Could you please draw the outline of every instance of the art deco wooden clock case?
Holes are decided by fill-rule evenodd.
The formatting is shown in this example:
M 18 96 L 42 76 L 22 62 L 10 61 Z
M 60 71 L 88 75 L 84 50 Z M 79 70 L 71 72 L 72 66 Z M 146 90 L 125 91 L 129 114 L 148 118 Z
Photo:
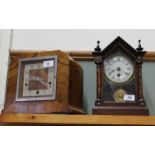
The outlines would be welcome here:
M 9 71 L 6 98 L 5 109 L 4 107 L 3 113 L 75 113 L 80 114 L 84 113 L 82 105 L 83 81 L 83 72 L 81 67 L 78 63 L 73 60 L 65 53 L 60 51 L 44 52 L 38 52 L 34 53 L 30 52 L 17 52 L 11 54 L 11 61 Z
M 103 50 L 100 49 L 99 44 L 100 43 L 98 40 L 98 45 L 93 53 L 95 62 L 97 66 L 97 98 L 92 112 L 93 114 L 122 115 L 148 115 L 148 109 L 147 109 L 143 95 L 142 78 L 142 69 L 143 57 L 146 52 L 145 52 L 141 46 L 140 41 L 139 42 L 139 46 L 136 50 L 132 47 L 125 41 L 121 37 L 117 37 L 114 41 Z

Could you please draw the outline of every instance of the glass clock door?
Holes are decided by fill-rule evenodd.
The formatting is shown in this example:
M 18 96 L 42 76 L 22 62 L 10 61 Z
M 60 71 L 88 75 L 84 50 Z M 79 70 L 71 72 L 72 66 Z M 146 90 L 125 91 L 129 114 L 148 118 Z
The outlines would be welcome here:
M 124 99 L 125 94 L 126 95 L 134 95 L 136 94 L 135 85 L 135 72 L 134 68 L 135 65 L 133 61 L 125 54 L 119 49 L 116 50 L 118 51 L 114 53 L 107 57 L 104 61 L 104 101 L 110 101 L 120 103 L 128 102 Z

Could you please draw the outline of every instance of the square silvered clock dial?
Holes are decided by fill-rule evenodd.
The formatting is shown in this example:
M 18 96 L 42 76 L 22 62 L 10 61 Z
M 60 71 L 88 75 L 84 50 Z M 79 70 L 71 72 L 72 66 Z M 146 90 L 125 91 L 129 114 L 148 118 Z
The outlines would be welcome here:
M 54 100 L 56 95 L 56 85 L 57 65 L 57 56 L 53 56 L 51 57 L 31 58 L 25 59 L 21 59 L 19 63 L 18 75 L 17 86 L 16 97 L 16 101 L 27 101 L 46 100 Z

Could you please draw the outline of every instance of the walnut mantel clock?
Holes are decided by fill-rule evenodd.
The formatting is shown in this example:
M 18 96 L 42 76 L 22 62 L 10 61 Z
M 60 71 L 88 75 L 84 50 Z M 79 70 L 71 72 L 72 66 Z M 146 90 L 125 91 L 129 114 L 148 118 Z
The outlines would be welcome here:
M 94 114 L 117 115 L 148 115 L 148 110 L 146 106 L 143 94 L 142 73 L 142 69 L 143 57 L 146 52 L 145 52 L 141 46 L 140 41 L 137 50 L 132 47 L 125 41 L 121 37 L 117 37 L 114 41 L 103 50 L 101 51 L 99 44 L 100 43 L 98 40 L 98 45 L 93 53 L 95 62 L 97 67 L 97 98 L 92 113 Z
M 26 51 L 18 51 L 10 54 L 10 58 L 11 60 L 8 73 L 8 79 L 6 95 L 6 99 L 4 109 L 1 113 L 28 113 L 32 114 L 33 113 L 37 114 L 66 113 L 84 114 L 82 101 L 83 97 L 83 71 L 81 66 L 75 61 L 66 53 L 62 51 L 42 51 L 38 52 Z

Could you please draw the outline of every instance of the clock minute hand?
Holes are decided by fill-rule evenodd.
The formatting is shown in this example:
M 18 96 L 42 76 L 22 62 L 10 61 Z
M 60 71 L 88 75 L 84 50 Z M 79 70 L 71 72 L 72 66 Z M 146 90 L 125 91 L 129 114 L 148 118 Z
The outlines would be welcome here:
M 47 82 L 46 84 L 45 80 L 42 79 L 38 81 L 40 81 L 40 82 L 46 86 L 47 86 Z
M 37 77 L 37 81 L 38 81 L 44 85 L 47 86 L 47 84 L 43 78 Z
M 29 80 L 33 80 L 37 81 L 37 77 L 33 76 L 30 76 Z

